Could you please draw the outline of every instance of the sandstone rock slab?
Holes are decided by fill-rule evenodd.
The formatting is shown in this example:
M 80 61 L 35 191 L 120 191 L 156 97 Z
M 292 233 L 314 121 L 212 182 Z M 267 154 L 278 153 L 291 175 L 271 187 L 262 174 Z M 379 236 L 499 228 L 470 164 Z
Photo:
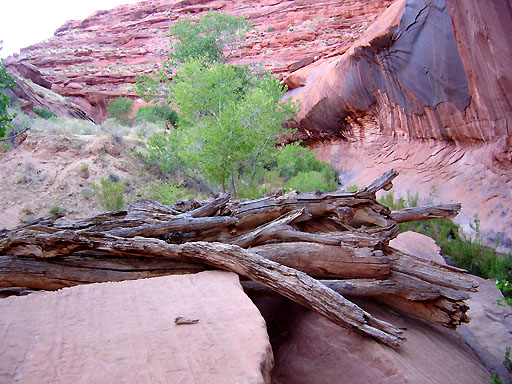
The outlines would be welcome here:
M 442 264 L 447 264 L 440 253 L 441 249 L 431 237 L 412 231 L 407 231 L 405 232 L 401 233 L 394 239 L 390 241 L 389 245 L 394 248 L 402 252 Z
M 387 384 L 403 384 L 407 383 L 422 384 L 478 384 L 491 382 L 490 374 L 474 354 L 457 336 L 454 331 L 430 325 L 422 321 L 400 315 L 376 303 L 357 301 L 358 305 L 382 319 L 407 328 L 407 342 L 397 351 L 347 329 L 338 327 L 316 314 L 289 302 L 281 306 L 280 315 L 274 314 L 273 323 L 283 325 L 272 330 L 274 355 L 276 364 L 273 374 L 273 384 L 326 384 L 330 383 Z
M 478 277 L 474 277 L 480 285 L 478 292 L 474 293 L 467 302 L 470 308 L 468 314 L 471 319 L 470 322 L 459 327 L 457 331 L 464 341 L 473 348 L 477 355 L 481 359 L 491 372 L 500 376 L 500 377 L 505 384 L 512 383 L 512 376 L 505 368 L 503 364 L 507 347 L 512 347 L 512 307 L 505 305 L 500 307 L 496 301 L 503 298 L 502 294 L 496 288 L 495 282 Z
M 243 292 L 236 274 L 220 271 L 210 271 L 191 275 L 171 276 L 131 281 L 85 285 L 54 292 L 35 293 L 24 297 L 11 297 L 0 300 L 0 334 L 2 338 L 0 345 L 0 382 L 53 383 L 261 383 L 269 383 L 273 359 L 264 321 L 257 309 Z M 193 320 L 198 319 L 198 323 L 175 325 L 175 319 L 179 316 Z

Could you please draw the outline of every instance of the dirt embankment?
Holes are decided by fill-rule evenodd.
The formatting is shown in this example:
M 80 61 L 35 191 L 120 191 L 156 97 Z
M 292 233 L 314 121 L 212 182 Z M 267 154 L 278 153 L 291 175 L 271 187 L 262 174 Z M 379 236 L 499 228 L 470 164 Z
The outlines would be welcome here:
M 61 209 L 67 211 L 70 217 L 82 217 L 101 210 L 95 197 L 91 184 L 99 184 L 102 177 L 124 182 L 126 201 L 133 198 L 159 176 L 149 172 L 142 160 L 135 155 L 136 142 L 131 142 L 125 139 L 119 143 L 113 139 L 94 136 L 72 136 L 66 137 L 58 135 L 42 136 L 33 135 L 28 137 L 19 147 L 0 150 L 0 189 L 2 196 L 0 200 L 0 227 L 11 228 L 32 218 L 46 215 L 52 210 Z

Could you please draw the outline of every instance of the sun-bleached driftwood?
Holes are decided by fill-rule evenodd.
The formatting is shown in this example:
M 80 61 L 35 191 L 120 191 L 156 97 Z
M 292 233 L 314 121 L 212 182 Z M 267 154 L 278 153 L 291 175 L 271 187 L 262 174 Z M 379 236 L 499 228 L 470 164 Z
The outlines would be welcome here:
M 103 213 L 74 221 L 64 221 L 56 217 L 47 217 L 17 228 L 0 232 L 0 287 L 24 287 L 42 289 L 53 289 L 85 283 L 131 279 L 180 273 L 193 273 L 206 268 L 218 268 L 232 271 L 265 287 L 245 282 L 245 288 L 261 294 L 269 290 L 285 296 L 322 314 L 338 324 L 352 327 L 389 345 L 398 346 L 405 339 L 398 328 L 374 318 L 343 297 L 373 297 L 407 313 L 412 313 L 436 324 L 452 327 L 467 320 L 465 300 L 468 292 L 476 290 L 475 285 L 462 270 L 424 261 L 390 248 L 388 242 L 398 234 L 397 222 L 436 217 L 451 217 L 460 210 L 460 205 L 435 206 L 393 212 L 376 201 L 375 193 L 381 189 L 389 189 L 397 173 L 391 170 L 362 190 L 354 192 L 343 191 L 304 193 L 294 191 L 253 200 L 233 200 L 227 193 L 206 202 L 190 200 L 180 201 L 171 207 L 149 200 L 140 200 L 130 204 L 127 210 Z M 309 276 L 337 279 L 320 282 Z
M 402 331 L 389 324 L 374 318 L 357 306 L 304 273 L 271 261 L 235 245 L 201 242 L 181 244 L 169 244 L 159 239 L 129 239 L 106 235 L 77 234 L 70 231 L 62 231 L 65 233 L 38 234 L 23 232 L 15 234 L 5 241 L 3 246 L 11 246 L 11 253 L 18 257 L 30 247 L 32 254 L 40 258 L 52 258 L 79 251 L 93 251 L 125 256 L 130 255 L 192 261 L 235 272 L 267 286 L 285 296 L 324 315 L 336 324 L 352 327 L 389 345 L 396 347 L 403 342 Z M 53 249 L 48 251 L 49 244 Z
M 456 216 L 461 211 L 461 203 L 453 204 L 431 205 L 419 207 L 405 208 L 401 210 L 391 211 L 391 217 L 398 223 L 409 222 L 414 221 L 431 219 L 452 218 Z

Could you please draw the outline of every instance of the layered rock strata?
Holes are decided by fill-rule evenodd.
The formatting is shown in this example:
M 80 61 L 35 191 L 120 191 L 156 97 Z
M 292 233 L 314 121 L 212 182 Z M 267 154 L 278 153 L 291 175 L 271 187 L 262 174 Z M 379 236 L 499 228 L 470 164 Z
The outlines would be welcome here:
M 19 55 L 8 58 L 7 63 L 13 69 L 28 63 L 37 66 L 53 85 L 53 90 L 71 99 L 86 110 L 98 123 L 106 118 L 105 106 L 108 99 L 123 96 L 135 97 L 130 85 L 139 73 L 151 73 L 169 54 L 168 26 L 173 22 L 189 13 L 195 16 L 200 16 L 211 9 L 244 17 L 254 23 L 255 29 L 248 36 L 244 45 L 232 53 L 229 61 L 235 63 L 258 62 L 270 70 L 284 76 L 297 69 L 295 63 L 304 60 L 300 65 L 343 52 L 362 34 L 369 24 L 390 4 L 392 0 L 364 1 L 349 0 L 342 2 L 332 0 L 308 1 L 265 0 L 256 2 L 208 0 L 181 1 L 173 0 L 149 0 L 135 4 L 122 6 L 109 10 L 98 11 L 83 21 L 69 21 L 57 30 L 51 39 L 23 49 Z

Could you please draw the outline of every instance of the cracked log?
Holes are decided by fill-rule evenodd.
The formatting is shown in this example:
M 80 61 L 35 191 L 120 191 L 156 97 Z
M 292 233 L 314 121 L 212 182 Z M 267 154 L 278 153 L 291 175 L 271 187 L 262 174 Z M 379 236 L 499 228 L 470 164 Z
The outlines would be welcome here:
M 43 258 L 56 257 L 79 251 L 94 251 L 122 256 L 130 255 L 192 261 L 235 272 L 241 275 L 263 284 L 285 296 L 305 306 L 322 314 L 338 325 L 350 326 L 390 346 L 397 347 L 403 342 L 402 331 L 387 323 L 374 318 L 359 307 L 304 273 L 271 261 L 237 246 L 219 243 L 196 242 L 178 245 L 170 244 L 158 239 L 128 239 L 107 235 L 100 235 L 77 234 L 72 231 L 65 231 L 49 234 L 45 233 L 37 235 L 30 231 L 21 231 L 0 242 L 0 249 L 3 253 L 9 248 L 12 255 L 21 256 L 28 248 L 31 254 Z
M 398 234 L 397 222 L 436 217 L 451 217 L 459 211 L 460 205 L 435 206 L 391 212 L 376 201 L 375 193 L 380 189 L 389 189 L 397 172 L 389 171 L 367 187 L 355 192 L 301 193 L 297 191 L 251 200 L 235 201 L 227 193 L 207 202 L 180 201 L 171 207 L 149 200 L 140 200 L 132 203 L 126 211 L 108 212 L 67 223 L 57 217 L 46 217 L 16 228 L 0 231 L 0 286 L 9 288 L 19 286 L 43 289 L 53 289 L 85 283 L 131 279 L 180 273 L 192 273 L 211 267 L 230 270 L 267 287 L 245 286 L 262 294 L 267 290 L 272 290 L 322 314 L 337 324 L 353 327 L 389 345 L 398 346 L 404 339 L 400 330 L 373 317 L 343 297 L 373 297 L 405 312 L 448 327 L 467 321 L 465 300 L 468 292 L 476 290 L 474 284 L 462 270 L 426 262 L 388 247 L 389 240 Z M 336 278 L 336 282 L 320 282 L 309 276 Z

